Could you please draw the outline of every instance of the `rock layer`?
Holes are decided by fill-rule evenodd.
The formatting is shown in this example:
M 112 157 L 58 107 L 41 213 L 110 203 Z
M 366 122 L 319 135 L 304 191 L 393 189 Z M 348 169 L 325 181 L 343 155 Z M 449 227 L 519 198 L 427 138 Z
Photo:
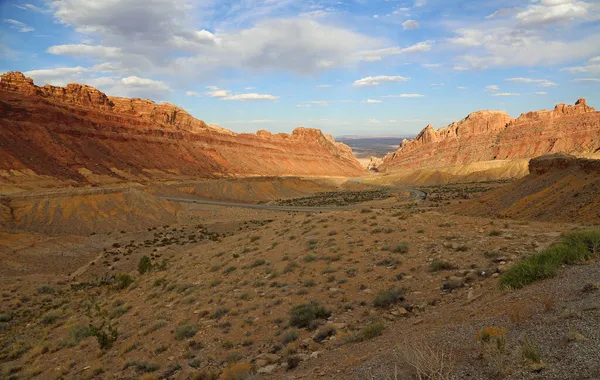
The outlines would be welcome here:
M 396 151 L 387 155 L 377 169 L 384 172 L 392 172 L 404 169 L 433 168 L 466 164 L 483 161 L 520 159 L 536 157 L 544 154 L 562 152 L 571 154 L 592 153 L 600 150 L 600 112 L 596 112 L 593 107 L 587 105 L 585 99 L 580 99 L 573 105 L 558 104 L 552 111 L 545 110 L 526 113 L 515 119 L 500 111 L 479 111 L 471 114 L 461 121 L 453 123 L 436 131 L 430 124 L 414 140 L 405 140 Z
M 57 182 L 70 185 L 141 181 L 155 181 L 206 178 L 217 176 L 279 176 L 283 175 L 314 176 L 359 176 L 365 171 L 354 157 L 350 148 L 315 129 L 297 128 L 290 134 L 272 134 L 262 131 L 256 134 L 238 134 L 196 119 L 182 109 L 167 103 L 157 104 L 149 100 L 109 97 L 95 88 L 77 84 L 69 84 L 65 88 L 46 85 L 40 88 L 21 73 L 14 72 L 1 75 L 0 87 L 0 184 L 22 184 L 26 178 L 37 178 L 56 186 Z

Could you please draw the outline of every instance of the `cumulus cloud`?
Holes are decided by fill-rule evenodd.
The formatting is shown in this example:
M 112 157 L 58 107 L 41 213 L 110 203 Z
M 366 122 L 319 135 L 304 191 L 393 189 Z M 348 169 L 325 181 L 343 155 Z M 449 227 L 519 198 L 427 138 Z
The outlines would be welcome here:
M 375 119 L 371 119 L 366 122 L 369 124 L 379 124 L 381 123 L 380 120 Z
M 373 99 L 367 99 L 362 102 L 364 103 L 373 104 L 378 103 L 382 103 L 382 101 L 381 100 Z
M 186 91 L 186 96 L 190 96 L 197 97 L 201 96 L 200 93 L 192 91 Z
M 489 85 L 487 86 L 486 87 L 486 91 L 497 91 L 499 90 L 499 86 L 495 85 Z
M 598 64 L 594 64 L 596 58 L 592 58 L 594 59 L 589 60 L 587 65 L 579 66 L 567 67 L 560 70 L 563 71 L 567 71 L 572 74 L 585 73 L 589 73 L 600 74 L 600 63 Z
M 536 92 L 535 95 L 547 95 L 547 92 Z
M 23 33 L 28 32 L 34 31 L 35 29 L 22 22 L 12 19 L 4 19 L 3 21 L 8 24 L 9 24 L 9 27 Z
M 532 83 L 537 84 L 542 87 L 549 87 L 556 86 L 559 84 L 543 79 L 536 79 L 517 77 L 519 78 L 509 78 L 505 79 L 505 81 L 515 83 Z
M 434 64 L 429 63 L 425 63 L 420 65 L 425 68 L 434 68 L 441 67 L 441 64 L 438 63 Z
M 418 22 L 414 20 L 408 20 L 402 23 L 402 25 L 404 30 L 411 30 L 418 29 L 420 26 Z
M 74 67 L 63 67 L 48 69 L 31 70 L 24 72 L 24 75 L 33 79 L 38 84 L 49 84 L 59 86 L 64 86 L 69 83 L 79 81 L 83 78 L 83 74 L 87 72 L 89 69 L 79 66 Z
M 405 82 L 411 79 L 406 77 L 400 76 L 377 76 L 373 77 L 367 77 L 357 80 L 352 85 L 356 87 L 367 86 L 375 86 L 379 85 L 383 83 L 392 83 Z
M 333 86 L 329 84 L 320 84 L 322 85 L 317 85 L 316 88 L 330 88 Z
M 418 98 L 425 97 L 425 95 L 412 93 L 402 93 L 404 94 L 392 95 L 385 95 L 381 97 L 383 98 Z
M 205 95 L 209 97 L 222 98 L 226 97 L 230 95 L 230 91 L 228 90 L 220 89 L 216 87 L 212 86 L 207 86 L 207 87 L 210 91 L 204 93 Z
M 516 8 L 502 8 L 485 17 L 487 19 L 492 19 L 494 18 L 507 16 L 515 13 L 519 10 Z
M 540 25 L 549 24 L 566 21 L 579 18 L 583 18 L 587 15 L 590 4 L 583 1 L 573 0 L 542 0 L 536 2 L 517 14 L 515 18 L 525 25 Z
M 503 97 L 510 96 L 517 96 L 521 95 L 517 93 L 512 93 L 504 92 L 502 93 L 495 93 L 491 95 L 494 96 L 499 96 Z
M 369 50 L 363 51 L 358 54 L 360 60 L 370 62 L 378 61 L 388 56 L 404 54 L 424 53 L 430 51 L 433 45 L 433 41 L 425 41 L 403 48 L 397 47 L 392 47 L 374 50 Z

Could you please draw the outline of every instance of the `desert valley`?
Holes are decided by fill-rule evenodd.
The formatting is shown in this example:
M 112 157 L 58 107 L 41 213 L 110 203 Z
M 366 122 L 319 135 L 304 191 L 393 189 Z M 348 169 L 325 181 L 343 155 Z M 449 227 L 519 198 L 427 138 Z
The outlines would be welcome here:
M 348 146 L 314 128 L 297 128 L 290 134 L 238 133 L 198 120 L 178 106 L 134 98 L 112 97 L 88 85 L 39 86 L 20 72 L 7 72 L 0 81 L 0 377 L 8 379 L 386 379 L 600 379 L 600 125 L 600 113 L 583 99 L 515 117 L 499 111 L 477 111 L 439 130 L 429 124 L 414 139 L 404 140 L 396 150 L 361 164 Z

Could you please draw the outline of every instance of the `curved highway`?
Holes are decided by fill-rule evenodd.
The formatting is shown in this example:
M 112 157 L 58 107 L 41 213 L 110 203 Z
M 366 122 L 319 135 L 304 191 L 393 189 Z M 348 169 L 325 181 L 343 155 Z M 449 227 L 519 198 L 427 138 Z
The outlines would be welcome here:
M 174 202 L 191 203 L 218 206 L 257 209 L 274 211 L 293 212 L 312 212 L 333 211 L 350 210 L 363 208 L 365 205 L 358 204 L 343 206 L 325 206 L 321 207 L 309 206 L 285 206 L 266 204 L 254 204 L 238 202 L 224 201 L 193 197 L 185 197 L 159 196 L 162 198 Z M 420 201 L 425 200 L 427 195 L 425 192 L 413 188 L 389 186 L 383 185 L 367 184 L 359 181 L 364 177 L 357 177 L 348 181 L 370 187 L 387 189 L 391 190 L 408 192 L 410 195 L 398 201 L 404 202 L 413 200 Z

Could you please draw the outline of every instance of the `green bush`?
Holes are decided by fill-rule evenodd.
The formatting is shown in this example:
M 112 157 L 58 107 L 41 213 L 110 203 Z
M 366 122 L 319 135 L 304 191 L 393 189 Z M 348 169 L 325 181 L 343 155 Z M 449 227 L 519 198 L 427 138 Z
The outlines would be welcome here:
M 290 325 L 301 328 L 309 327 L 315 320 L 328 318 L 331 314 L 331 312 L 318 302 L 312 301 L 310 303 L 297 305 L 292 308 L 290 312 Z
M 133 277 L 130 275 L 126 273 L 121 273 L 116 276 L 115 281 L 115 287 L 117 290 L 121 290 L 125 289 L 130 286 L 133 282 Z
M 140 274 L 143 274 L 150 271 L 152 268 L 152 264 L 150 258 L 147 256 L 143 256 L 140 260 L 138 266 L 138 270 Z
M 47 284 L 42 284 L 37 287 L 37 293 L 42 294 L 53 294 L 55 293 L 55 289 L 51 286 Z
M 313 339 L 315 342 L 320 343 L 327 338 L 331 336 L 336 335 L 337 331 L 333 326 L 327 325 L 317 331 L 317 333 Z
M 49 311 L 41 317 L 41 323 L 48 325 L 53 324 L 55 324 L 57 320 L 61 317 L 62 313 L 58 310 L 52 310 L 50 311 Z
M 405 295 L 404 289 L 398 288 L 393 288 L 386 290 L 379 293 L 375 296 L 373 303 L 374 306 L 380 308 L 387 308 L 394 305 L 399 303 L 405 301 L 404 293 Z
M 80 325 L 79 324 L 72 327 L 71 328 L 69 334 L 69 339 L 74 345 L 79 343 L 82 340 L 92 335 L 92 333 L 89 327 L 90 326 Z
M 282 340 L 283 344 L 287 344 L 296 341 L 300 335 L 300 334 L 299 330 L 295 329 L 290 329 L 284 333 Z
M 401 244 L 397 244 L 392 251 L 392 252 L 397 253 L 404 254 L 408 253 L 408 244 L 406 243 L 399 243 Z
M 446 261 L 445 261 L 438 259 L 434 259 L 431 263 L 429 267 L 429 271 L 434 272 L 445 270 L 451 270 L 456 269 L 456 266 Z
M 198 326 L 194 324 L 185 324 L 178 326 L 175 330 L 174 335 L 177 340 L 182 340 L 191 338 L 196 335 L 196 334 L 198 330 Z
M 587 231 L 583 232 L 572 232 L 564 235 L 560 242 L 551 246 L 545 250 L 539 253 L 522 260 L 502 274 L 500 278 L 500 285 L 504 288 L 521 288 L 535 281 L 551 277 L 555 275 L 559 267 L 564 264 L 575 264 L 589 260 L 600 255 L 600 231 Z

